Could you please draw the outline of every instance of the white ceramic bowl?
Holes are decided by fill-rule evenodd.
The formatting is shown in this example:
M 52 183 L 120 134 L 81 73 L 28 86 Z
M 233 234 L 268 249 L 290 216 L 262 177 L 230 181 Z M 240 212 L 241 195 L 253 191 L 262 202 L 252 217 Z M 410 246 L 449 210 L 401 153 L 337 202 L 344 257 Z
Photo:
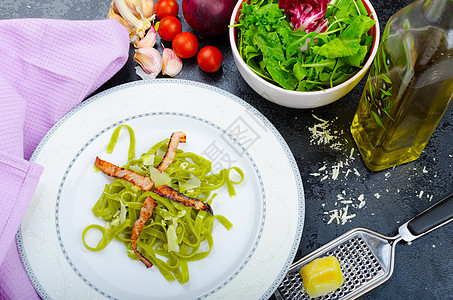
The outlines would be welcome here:
M 371 31 L 374 35 L 373 43 L 371 47 L 371 52 L 363 68 L 352 77 L 346 81 L 338 85 L 323 91 L 303 92 L 288 90 L 282 88 L 267 81 L 259 76 L 248 67 L 241 57 L 237 48 L 236 39 L 237 28 L 233 27 L 229 27 L 229 38 L 234 60 L 241 74 L 250 87 L 263 97 L 270 101 L 286 107 L 306 109 L 307 108 L 313 108 L 323 106 L 331 103 L 339 99 L 344 96 L 354 88 L 361 80 L 371 65 L 377 52 L 380 38 L 380 30 L 377 15 L 372 5 L 369 0 L 362 0 L 364 4 L 371 16 L 376 22 Z M 239 0 L 234 9 L 230 21 L 230 25 L 234 25 L 239 16 L 239 10 L 243 0 Z

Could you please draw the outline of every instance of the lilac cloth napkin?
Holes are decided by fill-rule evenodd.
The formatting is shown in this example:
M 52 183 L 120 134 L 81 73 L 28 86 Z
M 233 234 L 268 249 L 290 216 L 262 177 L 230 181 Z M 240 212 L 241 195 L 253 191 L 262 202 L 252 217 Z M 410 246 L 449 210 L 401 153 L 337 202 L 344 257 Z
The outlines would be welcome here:
M 129 49 L 129 38 L 126 29 L 115 20 L 77 21 L 38 19 L 19 19 L 15 20 L 0 20 L 0 220 L 0 299 L 39 299 L 27 276 L 17 251 L 15 236 L 27 207 L 36 187 L 43 167 L 28 160 L 36 147 L 47 132 L 61 117 L 78 104 L 115 74 L 127 61 Z

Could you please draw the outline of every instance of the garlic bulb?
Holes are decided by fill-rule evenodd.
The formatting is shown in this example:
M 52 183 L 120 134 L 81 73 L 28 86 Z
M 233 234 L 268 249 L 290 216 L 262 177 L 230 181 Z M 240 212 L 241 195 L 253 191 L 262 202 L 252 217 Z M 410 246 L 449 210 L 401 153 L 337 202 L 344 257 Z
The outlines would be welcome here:
M 144 37 L 146 32 L 151 26 L 151 21 L 153 21 L 155 17 L 154 10 L 154 0 L 112 0 L 107 18 L 114 19 L 127 28 L 129 32 L 130 42 L 135 44 Z
M 134 56 L 134 60 L 138 62 L 143 70 L 153 78 L 155 78 L 161 72 L 163 65 L 163 60 L 158 50 L 152 47 L 144 47 L 136 49 L 136 52 Z
M 181 71 L 182 67 L 182 62 L 181 58 L 178 57 L 172 49 L 168 48 L 164 48 L 162 55 L 162 63 L 163 61 L 162 70 L 162 74 L 171 76 L 172 77 L 176 76 Z

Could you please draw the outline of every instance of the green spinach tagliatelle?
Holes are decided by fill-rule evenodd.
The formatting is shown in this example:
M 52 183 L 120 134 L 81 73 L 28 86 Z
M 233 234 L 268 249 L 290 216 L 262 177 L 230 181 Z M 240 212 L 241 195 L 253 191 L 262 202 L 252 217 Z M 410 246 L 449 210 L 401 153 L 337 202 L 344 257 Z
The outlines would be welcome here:
M 214 215 L 206 211 L 182 204 L 160 195 L 153 190 L 145 190 L 122 178 L 115 178 L 110 183 L 106 184 L 102 193 L 92 208 L 94 216 L 105 221 L 104 225 L 94 224 L 86 226 L 82 233 L 82 242 L 88 250 L 97 252 L 104 250 L 114 239 L 124 244 L 127 255 L 134 260 L 139 260 L 133 249 L 131 241 L 132 232 L 136 221 L 140 216 L 144 201 L 147 197 L 151 197 L 157 202 L 151 216 L 146 223 L 140 233 L 137 242 L 140 253 L 156 267 L 165 279 L 172 281 L 176 280 L 181 284 L 189 282 L 189 262 L 204 259 L 210 254 L 214 244 L 213 229 L 216 220 L 228 230 L 233 226 L 227 218 L 219 214 Z M 194 198 L 211 205 L 213 200 L 217 195 L 216 191 L 225 186 L 230 197 L 236 195 L 235 186 L 244 180 L 244 173 L 240 168 L 235 166 L 213 173 L 211 161 L 197 154 L 177 149 L 171 164 L 164 172 L 160 172 L 157 168 L 162 161 L 168 147 L 169 139 L 163 140 L 157 143 L 139 157 L 135 159 L 135 132 L 129 125 L 123 124 L 115 128 L 107 148 L 107 152 L 112 153 L 118 140 L 122 127 L 128 130 L 130 140 L 127 163 L 121 167 L 152 179 L 155 186 L 165 185 L 186 196 Z M 92 230 L 99 231 L 101 236 L 96 245 L 91 246 L 86 242 L 93 239 L 86 238 Z M 236 172 L 239 179 L 235 181 L 229 176 L 231 172 Z

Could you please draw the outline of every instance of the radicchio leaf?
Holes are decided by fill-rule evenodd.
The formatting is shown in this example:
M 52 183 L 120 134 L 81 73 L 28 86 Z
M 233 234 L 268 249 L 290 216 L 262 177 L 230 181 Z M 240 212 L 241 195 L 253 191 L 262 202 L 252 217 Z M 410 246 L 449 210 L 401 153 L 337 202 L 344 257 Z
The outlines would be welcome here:
M 327 19 L 324 18 L 328 4 L 332 0 L 281 0 L 277 3 L 279 4 L 279 8 L 284 10 L 284 13 L 288 15 L 293 26 L 294 26 L 294 30 L 302 30 L 306 32 L 318 32 L 318 33 L 326 31 L 327 27 Z

